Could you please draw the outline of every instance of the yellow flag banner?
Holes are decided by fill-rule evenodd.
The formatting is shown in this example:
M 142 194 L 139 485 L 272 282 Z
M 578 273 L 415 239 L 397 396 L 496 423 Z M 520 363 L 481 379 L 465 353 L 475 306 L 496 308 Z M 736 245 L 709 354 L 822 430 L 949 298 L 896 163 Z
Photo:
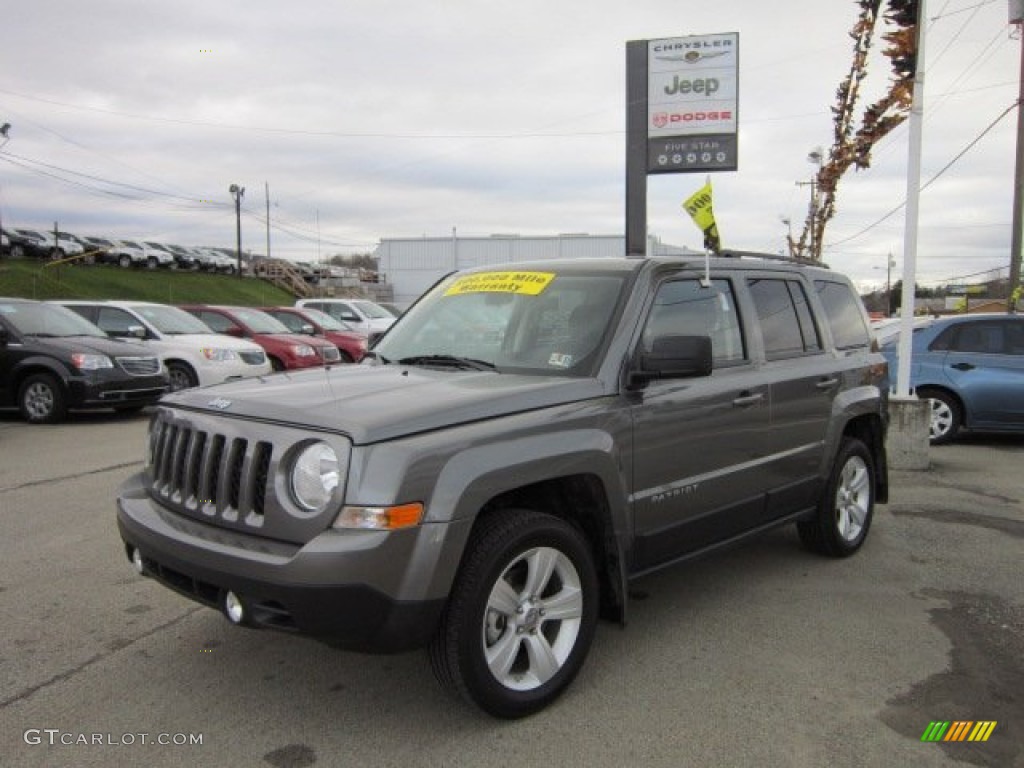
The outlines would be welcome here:
M 721 243 L 713 211 L 711 183 L 709 179 L 706 184 L 685 201 L 682 206 L 691 217 L 704 236 L 704 248 L 717 253 L 721 248 Z

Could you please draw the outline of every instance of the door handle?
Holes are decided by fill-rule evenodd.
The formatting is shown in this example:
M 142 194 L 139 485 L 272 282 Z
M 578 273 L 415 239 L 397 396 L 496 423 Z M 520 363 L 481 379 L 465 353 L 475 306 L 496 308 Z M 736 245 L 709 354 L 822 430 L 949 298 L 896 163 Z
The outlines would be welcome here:
M 951 365 L 951 367 L 957 370 L 964 371 L 968 371 L 974 369 L 975 367 L 974 365 L 964 362 Z
M 836 378 L 832 378 L 830 379 L 823 379 L 819 381 L 815 384 L 816 388 L 820 390 L 825 390 L 830 389 L 838 384 L 839 380 Z
M 753 405 L 763 400 L 763 393 L 751 393 L 743 393 L 732 401 L 734 406 L 743 407 Z

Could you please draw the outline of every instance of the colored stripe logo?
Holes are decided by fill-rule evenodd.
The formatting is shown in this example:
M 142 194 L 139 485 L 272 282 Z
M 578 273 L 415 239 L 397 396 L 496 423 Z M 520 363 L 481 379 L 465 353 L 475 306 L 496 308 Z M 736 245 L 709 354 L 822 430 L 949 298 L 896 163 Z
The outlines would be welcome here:
M 988 740 L 997 725 L 997 721 L 931 721 L 921 737 L 921 742 L 984 742 Z

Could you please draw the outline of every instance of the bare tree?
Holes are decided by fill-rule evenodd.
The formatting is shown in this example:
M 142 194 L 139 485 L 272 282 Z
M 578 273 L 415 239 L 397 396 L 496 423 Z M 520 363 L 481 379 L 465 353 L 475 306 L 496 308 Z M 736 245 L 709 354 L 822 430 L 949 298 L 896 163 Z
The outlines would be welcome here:
M 883 0 L 856 0 L 861 11 L 849 35 L 853 40 L 853 59 L 849 73 L 838 87 L 836 103 L 833 107 L 833 142 L 812 183 L 811 201 L 804 226 L 798 239 L 787 238 L 791 256 L 801 260 L 820 262 L 825 227 L 836 211 L 836 195 L 840 178 L 853 166 L 857 170 L 869 168 L 873 146 L 904 121 L 909 115 L 916 64 L 916 30 L 918 11 L 918 0 L 887 0 L 885 12 L 880 12 Z M 861 84 L 867 74 L 867 60 L 880 17 L 891 28 L 881 38 L 888 44 L 883 53 L 891 62 L 891 87 L 883 97 L 864 110 L 858 125 L 856 116 Z

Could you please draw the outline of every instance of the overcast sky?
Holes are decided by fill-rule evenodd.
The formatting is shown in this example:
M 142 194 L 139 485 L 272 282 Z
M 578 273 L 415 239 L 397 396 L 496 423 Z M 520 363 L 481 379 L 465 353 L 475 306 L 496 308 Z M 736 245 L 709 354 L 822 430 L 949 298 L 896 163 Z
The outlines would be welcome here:
M 243 185 L 243 248 L 265 251 L 265 187 L 269 185 L 272 253 L 299 260 L 372 250 L 380 238 L 492 234 L 623 233 L 625 214 L 625 49 L 627 41 L 738 31 L 740 51 L 738 171 L 713 173 L 714 207 L 725 247 L 780 252 L 788 218 L 799 232 L 809 199 L 810 150 L 831 144 L 830 105 L 852 59 L 849 32 L 859 10 L 854 0 L 720 0 L 710 3 L 668 1 L 468 0 L 309 0 L 299 3 L 179 0 L 36 0 L 5 5 L 0 33 L 0 122 L 11 122 L 10 139 L 0 151 L 0 202 L 3 224 L 108 236 L 233 247 L 236 217 L 228 186 Z M 942 280 L 1009 265 L 1016 115 L 1011 109 L 1017 95 L 1021 45 L 1008 22 L 1008 0 L 928 0 L 922 182 L 932 179 L 975 139 L 978 143 L 921 194 L 918 281 Z M 887 253 L 892 252 L 902 270 L 903 212 L 876 223 L 906 199 L 907 130 L 907 123 L 876 147 L 871 168 L 843 178 L 836 215 L 826 231 L 826 261 L 864 283 L 884 284 Z M 648 231 L 673 244 L 699 248 L 702 238 L 679 204 L 704 183 L 704 173 L 649 177 Z M 888 63 L 875 56 L 865 87 L 864 107 L 887 87 Z

